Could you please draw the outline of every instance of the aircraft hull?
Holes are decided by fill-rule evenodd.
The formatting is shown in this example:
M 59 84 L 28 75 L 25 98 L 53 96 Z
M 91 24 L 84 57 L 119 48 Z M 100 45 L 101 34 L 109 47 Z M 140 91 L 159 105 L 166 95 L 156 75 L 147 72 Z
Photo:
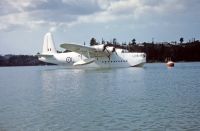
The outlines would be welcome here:
M 79 65 L 74 64 L 74 63 L 78 63 L 80 61 L 88 59 L 88 57 L 82 55 L 75 52 L 70 52 L 66 53 L 58 53 L 54 54 L 52 58 L 40 57 L 39 60 L 49 63 L 53 63 L 53 64 L 65 66 L 67 68 L 110 68 L 129 67 L 142 67 L 146 62 L 146 54 L 144 53 L 121 53 L 117 52 L 112 54 L 111 56 L 105 57 L 95 57 L 93 61 L 94 62 L 89 62 L 85 64 Z

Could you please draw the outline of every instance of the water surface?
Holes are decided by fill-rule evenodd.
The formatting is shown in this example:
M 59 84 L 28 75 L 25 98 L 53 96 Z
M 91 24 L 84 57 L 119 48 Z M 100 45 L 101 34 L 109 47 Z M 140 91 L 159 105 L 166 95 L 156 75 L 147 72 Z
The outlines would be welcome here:
M 117 131 L 128 130 L 133 130 L 168 131 L 200 130 L 200 63 L 176 63 L 175 68 L 167 68 L 164 63 L 147 64 L 142 68 L 128 68 L 106 69 L 64 69 L 63 67 L 55 66 L 15 67 L 0 67 L 0 130 L 23 130 L 27 131 L 32 130 L 59 130 L 92 131 L 96 130 L 100 131 L 109 130 Z

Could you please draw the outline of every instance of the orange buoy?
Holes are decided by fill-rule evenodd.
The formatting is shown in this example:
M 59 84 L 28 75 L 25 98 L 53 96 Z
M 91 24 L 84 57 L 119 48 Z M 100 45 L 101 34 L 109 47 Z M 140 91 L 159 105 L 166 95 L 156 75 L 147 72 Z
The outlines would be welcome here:
M 171 61 L 169 61 L 165 64 L 169 67 L 174 67 L 174 65 L 175 65 L 173 61 L 169 60 Z

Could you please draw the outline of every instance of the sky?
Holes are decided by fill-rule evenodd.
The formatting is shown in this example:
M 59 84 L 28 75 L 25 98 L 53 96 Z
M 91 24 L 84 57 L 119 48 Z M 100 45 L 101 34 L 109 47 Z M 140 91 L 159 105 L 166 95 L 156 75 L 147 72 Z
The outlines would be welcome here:
M 193 38 L 200 39 L 200 0 L 0 0 L 0 55 L 11 54 L 23 54 L 34 55 L 42 50 L 43 40 L 45 33 L 52 32 L 57 50 L 62 50 L 59 45 L 66 42 L 72 42 L 89 45 L 89 41 L 93 36 L 98 41 L 105 40 L 110 41 L 114 38 L 116 38 L 118 42 L 128 42 L 135 38 L 137 42 L 151 42 L 153 37 L 155 42 L 166 41 L 179 41 L 180 37 L 184 37 L 184 41 L 188 41 Z

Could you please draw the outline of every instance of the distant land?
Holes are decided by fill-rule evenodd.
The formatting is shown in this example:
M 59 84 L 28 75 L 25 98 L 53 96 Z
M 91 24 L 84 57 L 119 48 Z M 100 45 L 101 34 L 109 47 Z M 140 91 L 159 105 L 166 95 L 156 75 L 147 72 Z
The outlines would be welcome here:
M 2 56 L 0 54 L 0 66 L 29 66 L 42 65 L 46 65 L 47 63 L 42 62 L 38 60 L 37 56 L 27 55 L 13 55 L 10 54 Z
M 147 62 L 165 62 L 166 58 L 170 58 L 174 61 L 177 62 L 182 61 L 187 62 L 196 61 L 200 61 L 200 42 L 199 40 L 195 40 L 192 42 L 183 43 L 183 39 L 180 39 L 180 43 L 175 43 L 177 42 L 171 43 L 166 42 L 158 43 L 153 43 L 155 42 L 149 43 L 146 42 L 142 43 L 136 44 L 136 40 L 134 38 L 129 44 L 123 43 L 121 44 L 117 43 L 116 39 L 113 39 L 113 42 L 109 42 L 105 43 L 102 39 L 103 44 L 111 45 L 117 48 L 120 48 L 127 49 L 131 52 L 145 52 L 147 55 Z M 38 60 L 37 56 L 29 55 L 15 55 L 10 54 L 6 55 L 0 55 L 0 66 L 29 66 L 48 65 L 53 65 L 51 64 L 45 63 Z M 93 45 L 98 44 L 94 38 L 92 38 L 89 45 Z

